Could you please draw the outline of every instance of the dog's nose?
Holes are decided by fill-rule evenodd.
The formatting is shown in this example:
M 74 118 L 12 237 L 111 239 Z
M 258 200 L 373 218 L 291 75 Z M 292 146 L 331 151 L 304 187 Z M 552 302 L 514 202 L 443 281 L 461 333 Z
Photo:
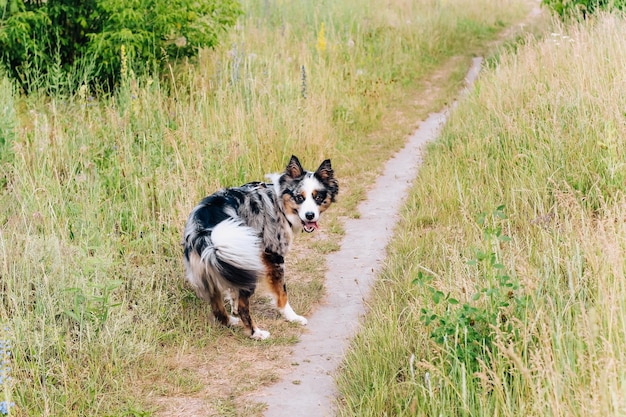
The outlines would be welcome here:
M 307 212 L 306 211 L 305 216 L 307 220 L 311 220 L 314 219 L 315 215 L 313 212 Z

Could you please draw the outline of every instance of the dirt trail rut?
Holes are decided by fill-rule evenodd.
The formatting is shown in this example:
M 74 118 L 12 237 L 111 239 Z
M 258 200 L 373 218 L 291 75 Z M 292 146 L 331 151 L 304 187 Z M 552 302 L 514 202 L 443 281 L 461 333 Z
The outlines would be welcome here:
M 378 178 L 367 199 L 358 206 L 360 218 L 347 220 L 345 224 L 345 234 L 340 250 L 327 257 L 326 289 L 327 293 L 321 304 L 310 318 L 306 329 L 288 360 L 293 364 L 292 369 L 282 380 L 256 394 L 254 399 L 268 404 L 264 417 L 303 417 L 334 416 L 335 410 L 336 388 L 334 382 L 334 374 L 366 311 L 366 304 L 372 285 L 386 255 L 386 248 L 398 219 L 398 213 L 407 191 L 416 177 L 421 162 L 424 144 L 436 138 L 447 115 L 447 108 L 440 113 L 432 114 L 409 139 L 405 147 L 386 163 L 383 175 Z M 466 77 L 467 86 L 471 84 L 477 77 L 482 59 L 476 57 Z

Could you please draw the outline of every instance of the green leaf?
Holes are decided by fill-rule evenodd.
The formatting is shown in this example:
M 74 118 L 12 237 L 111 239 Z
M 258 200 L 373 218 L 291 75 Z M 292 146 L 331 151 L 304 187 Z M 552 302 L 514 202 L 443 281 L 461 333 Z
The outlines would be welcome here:
M 80 317 L 73 311 L 71 310 L 66 310 L 68 309 L 64 310 L 64 314 L 71 318 L 73 320 L 78 323 L 82 322 L 81 321 Z
M 435 291 L 433 294 L 433 302 L 434 300 L 435 304 L 439 304 L 439 303 L 445 296 L 446 295 L 442 292 L 440 291 Z

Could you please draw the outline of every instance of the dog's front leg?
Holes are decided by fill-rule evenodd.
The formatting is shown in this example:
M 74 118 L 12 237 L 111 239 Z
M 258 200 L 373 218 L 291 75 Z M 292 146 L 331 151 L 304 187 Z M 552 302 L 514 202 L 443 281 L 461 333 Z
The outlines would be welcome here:
M 270 290 L 270 294 L 274 299 L 277 308 L 284 318 L 290 322 L 296 322 L 302 325 L 308 324 L 306 318 L 295 313 L 289 303 L 286 289 L 285 278 L 285 274 L 284 257 L 275 253 L 266 251 L 263 257 L 263 261 L 266 267 L 268 284 Z

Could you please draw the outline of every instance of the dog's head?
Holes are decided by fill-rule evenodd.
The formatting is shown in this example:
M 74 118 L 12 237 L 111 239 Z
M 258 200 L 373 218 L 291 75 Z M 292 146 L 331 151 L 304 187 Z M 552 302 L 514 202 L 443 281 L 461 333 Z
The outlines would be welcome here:
M 285 212 L 294 229 L 301 225 L 304 231 L 310 233 L 318 228 L 318 221 L 321 213 L 325 211 L 335 200 L 338 190 L 338 183 L 334 176 L 334 172 L 329 159 L 323 161 L 315 172 L 311 172 L 304 169 L 296 156 L 292 156 L 284 172 L 275 183 L 278 192 L 284 206 Z

